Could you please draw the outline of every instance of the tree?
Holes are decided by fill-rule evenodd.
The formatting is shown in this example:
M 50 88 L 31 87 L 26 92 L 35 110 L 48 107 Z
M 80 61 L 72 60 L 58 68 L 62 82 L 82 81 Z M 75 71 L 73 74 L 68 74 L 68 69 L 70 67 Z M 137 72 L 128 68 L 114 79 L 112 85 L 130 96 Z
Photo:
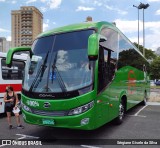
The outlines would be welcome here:
M 150 76 L 151 74 L 151 79 L 160 79 L 160 57 L 156 57 L 158 58 L 154 59 L 150 66 L 150 72 L 151 70 Z
M 152 61 L 150 65 L 149 71 L 150 73 L 150 78 L 153 79 L 160 79 L 160 57 L 159 57 L 150 49 L 146 49 L 145 47 L 145 57 L 149 62 L 149 60 Z M 141 45 L 139 45 L 139 49 L 142 54 L 143 54 L 143 46 Z M 138 44 L 136 43 L 133 44 L 138 48 Z
M 149 64 L 144 58 L 141 58 L 143 57 L 139 55 L 138 52 L 137 53 L 134 49 L 131 49 L 127 50 L 123 50 L 123 51 L 119 53 L 119 57 L 118 68 L 121 68 L 128 65 L 129 66 L 130 66 L 134 67 L 143 71 L 144 65 L 145 65 L 148 70 L 150 69 Z
M 145 58 L 148 60 L 152 60 L 156 58 L 158 56 L 150 49 L 145 48 Z M 143 46 L 141 45 L 139 45 L 139 49 L 142 54 L 143 54 Z M 136 43 L 133 44 L 138 48 L 138 44 Z

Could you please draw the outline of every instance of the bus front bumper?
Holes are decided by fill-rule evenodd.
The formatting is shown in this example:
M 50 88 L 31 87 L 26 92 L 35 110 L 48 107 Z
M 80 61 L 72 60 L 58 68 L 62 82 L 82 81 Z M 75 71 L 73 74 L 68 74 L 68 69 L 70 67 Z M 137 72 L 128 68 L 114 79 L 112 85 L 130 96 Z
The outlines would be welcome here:
M 26 111 L 22 109 L 22 112 L 24 120 L 26 123 L 38 125 L 44 126 L 57 127 L 64 128 L 77 129 L 88 130 L 92 130 L 96 128 L 95 126 L 94 115 L 94 108 L 92 108 L 87 111 L 83 113 L 78 115 L 66 116 L 44 116 L 31 113 Z

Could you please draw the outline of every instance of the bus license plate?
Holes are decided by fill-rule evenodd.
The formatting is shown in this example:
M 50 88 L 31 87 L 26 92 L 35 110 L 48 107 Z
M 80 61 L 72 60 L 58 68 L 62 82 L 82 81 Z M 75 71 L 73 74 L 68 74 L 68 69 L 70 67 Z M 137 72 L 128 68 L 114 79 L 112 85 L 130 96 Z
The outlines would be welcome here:
M 48 125 L 54 125 L 54 120 L 48 119 L 44 119 L 42 120 L 43 124 Z

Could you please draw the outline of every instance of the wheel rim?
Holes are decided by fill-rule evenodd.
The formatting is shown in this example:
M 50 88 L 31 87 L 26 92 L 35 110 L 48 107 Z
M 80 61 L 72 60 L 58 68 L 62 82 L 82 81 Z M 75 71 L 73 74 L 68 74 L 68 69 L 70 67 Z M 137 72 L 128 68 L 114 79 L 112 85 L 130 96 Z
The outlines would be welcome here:
M 119 108 L 119 119 L 122 120 L 124 116 L 124 107 L 122 103 L 120 103 Z

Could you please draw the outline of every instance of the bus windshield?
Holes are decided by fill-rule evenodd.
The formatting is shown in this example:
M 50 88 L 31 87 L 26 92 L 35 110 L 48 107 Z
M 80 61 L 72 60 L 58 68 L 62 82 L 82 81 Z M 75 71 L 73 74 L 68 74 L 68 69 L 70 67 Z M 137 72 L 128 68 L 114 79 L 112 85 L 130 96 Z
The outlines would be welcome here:
M 33 55 L 32 58 L 27 60 L 25 75 L 23 83 L 23 89 L 27 91 L 38 93 L 42 92 L 47 93 L 57 93 L 77 90 L 89 86 L 93 83 L 93 63 L 89 62 L 87 53 L 88 41 L 89 36 L 95 31 L 91 29 L 92 30 L 86 30 L 57 34 L 50 36 L 41 37 L 34 41 L 32 48 Z

